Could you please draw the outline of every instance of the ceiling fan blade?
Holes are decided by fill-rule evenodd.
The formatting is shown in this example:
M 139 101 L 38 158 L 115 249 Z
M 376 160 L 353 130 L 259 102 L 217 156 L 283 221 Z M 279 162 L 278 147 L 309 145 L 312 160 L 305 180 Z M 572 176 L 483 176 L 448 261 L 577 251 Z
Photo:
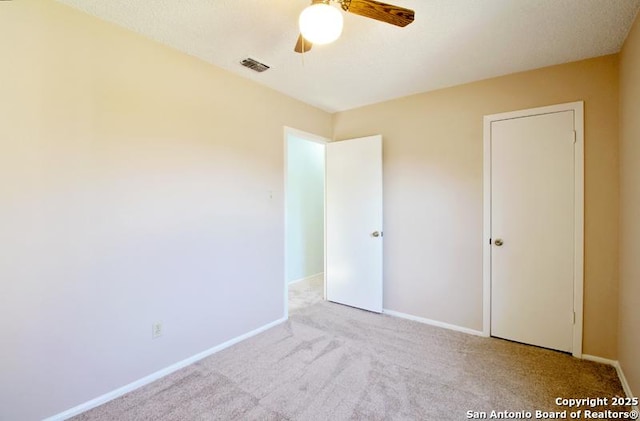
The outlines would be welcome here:
M 415 17 L 415 12 L 412 10 L 372 0 L 342 0 L 341 3 L 344 10 L 358 15 L 374 19 L 402 27 L 406 26 L 413 22 Z
M 300 34 L 298 38 L 297 42 L 295 46 L 294 51 L 298 53 L 308 52 L 312 47 L 312 43 L 307 40 Z

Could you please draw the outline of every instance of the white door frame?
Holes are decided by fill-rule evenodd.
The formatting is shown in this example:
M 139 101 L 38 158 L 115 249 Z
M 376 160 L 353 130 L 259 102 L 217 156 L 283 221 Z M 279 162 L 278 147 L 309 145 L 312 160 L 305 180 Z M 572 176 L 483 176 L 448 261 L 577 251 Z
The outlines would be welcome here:
M 574 265 L 574 303 L 575 321 L 573 331 L 573 342 L 572 353 L 574 357 L 582 358 L 583 317 L 584 265 L 584 119 L 584 105 L 583 101 L 574 102 L 484 116 L 483 153 L 483 279 L 483 335 L 489 337 L 491 333 L 491 249 L 490 241 L 491 237 L 491 123 L 497 121 L 565 111 L 574 111 L 575 138 L 574 159 Z
M 289 286 L 286 275 L 287 261 L 287 244 L 286 240 L 288 227 L 287 226 L 287 189 L 288 171 L 287 167 L 288 157 L 288 140 L 289 136 L 294 136 L 309 141 L 325 145 L 331 141 L 321 136 L 310 133 L 297 129 L 286 126 L 284 126 L 284 184 L 283 188 L 284 212 L 284 258 L 283 260 L 285 272 L 283 277 L 284 283 L 284 316 L 287 320 L 289 316 L 288 297 L 288 290 Z M 323 266 L 326 274 L 326 193 L 325 196 L 325 217 L 324 254 L 324 262 Z M 326 281 L 323 293 L 326 300 Z

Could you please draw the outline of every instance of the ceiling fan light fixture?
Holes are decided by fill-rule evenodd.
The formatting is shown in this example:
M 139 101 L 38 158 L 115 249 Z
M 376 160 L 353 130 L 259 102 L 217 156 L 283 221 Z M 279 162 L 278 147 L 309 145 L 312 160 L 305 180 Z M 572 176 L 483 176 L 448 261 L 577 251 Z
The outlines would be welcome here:
M 320 45 L 330 43 L 338 39 L 342 32 L 343 26 L 343 17 L 341 12 L 336 8 L 326 3 L 315 3 L 303 10 L 299 18 L 299 28 L 303 37 L 311 43 Z

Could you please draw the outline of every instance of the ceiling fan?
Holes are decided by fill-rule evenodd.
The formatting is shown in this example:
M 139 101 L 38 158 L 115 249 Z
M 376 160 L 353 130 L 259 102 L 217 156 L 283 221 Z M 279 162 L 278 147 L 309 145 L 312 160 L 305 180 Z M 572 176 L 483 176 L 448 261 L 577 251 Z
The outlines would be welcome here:
M 372 0 L 312 0 L 311 4 L 301 13 L 299 23 L 301 33 L 293 50 L 298 53 L 303 53 L 309 51 L 314 43 L 323 44 L 331 42 L 338 38 L 342 31 L 342 15 L 338 9 L 331 6 L 330 1 L 339 4 L 343 11 L 403 27 L 408 25 L 414 21 L 415 11 L 405 8 Z

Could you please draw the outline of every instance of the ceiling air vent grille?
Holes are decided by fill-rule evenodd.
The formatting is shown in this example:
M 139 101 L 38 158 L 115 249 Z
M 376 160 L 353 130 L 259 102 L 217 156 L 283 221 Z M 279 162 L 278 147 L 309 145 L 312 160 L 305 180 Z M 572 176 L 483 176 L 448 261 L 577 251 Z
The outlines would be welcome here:
M 240 62 L 242 65 L 257 72 L 263 72 L 269 69 L 271 67 L 269 66 L 251 58 L 246 58 Z

